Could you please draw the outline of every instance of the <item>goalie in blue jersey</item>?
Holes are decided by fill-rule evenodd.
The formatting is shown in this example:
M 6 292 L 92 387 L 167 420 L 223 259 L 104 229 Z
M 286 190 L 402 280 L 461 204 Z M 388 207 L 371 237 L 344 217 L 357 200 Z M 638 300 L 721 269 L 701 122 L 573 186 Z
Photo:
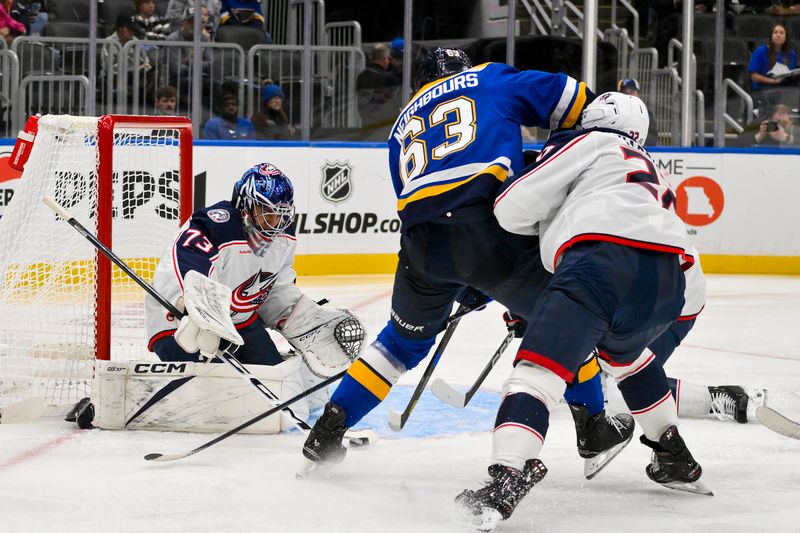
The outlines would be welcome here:
M 518 70 L 505 64 L 489 63 L 473 67 L 462 50 L 436 48 L 422 59 L 417 76 L 418 91 L 402 111 L 389 137 L 389 162 L 402 227 L 399 260 L 394 282 L 390 321 L 349 369 L 305 443 L 302 453 L 313 463 L 342 461 L 346 450 L 341 444 L 344 433 L 384 400 L 397 379 L 425 358 L 447 319 L 454 302 L 465 289 L 474 288 L 509 308 L 514 313 L 526 318 L 551 276 L 541 266 L 538 237 L 511 234 L 500 227 L 492 213 L 493 200 L 504 181 L 524 168 L 521 125 L 555 129 L 573 129 L 582 111 L 594 97 L 585 84 L 563 74 Z M 630 415 L 606 416 L 596 362 L 592 357 L 565 395 L 576 422 L 580 455 L 595 464 L 592 476 L 630 440 L 634 426 Z

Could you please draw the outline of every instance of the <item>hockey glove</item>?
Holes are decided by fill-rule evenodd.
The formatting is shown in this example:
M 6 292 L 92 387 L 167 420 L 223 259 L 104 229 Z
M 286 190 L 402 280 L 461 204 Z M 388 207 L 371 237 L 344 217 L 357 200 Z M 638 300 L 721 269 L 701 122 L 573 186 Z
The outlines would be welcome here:
M 507 330 L 514 333 L 514 338 L 522 338 L 527 327 L 527 321 L 520 316 L 515 314 L 508 310 L 503 313 L 503 319 L 506 324 Z
M 201 328 L 191 317 L 187 315 L 180 320 L 178 328 L 174 335 L 175 340 L 182 349 L 188 353 L 193 354 L 199 352 L 203 355 L 210 357 L 215 357 L 219 351 L 221 337 L 210 331 Z

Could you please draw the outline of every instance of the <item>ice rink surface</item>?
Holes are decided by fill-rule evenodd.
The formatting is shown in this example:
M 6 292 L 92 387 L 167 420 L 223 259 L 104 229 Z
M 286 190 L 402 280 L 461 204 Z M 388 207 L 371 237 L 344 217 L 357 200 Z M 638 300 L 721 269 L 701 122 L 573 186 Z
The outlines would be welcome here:
M 79 431 L 74 425 L 56 420 L 0 425 L 0 532 L 172 532 L 295 531 L 348 532 L 445 532 L 466 530 L 453 512 L 452 498 L 465 488 L 477 488 L 486 475 L 490 446 L 489 434 L 501 384 L 509 372 L 516 340 L 487 380 L 475 406 L 459 411 L 426 394 L 402 433 L 392 433 L 386 424 L 386 406 L 380 406 L 367 420 L 382 437 L 376 444 L 352 451 L 327 479 L 297 480 L 293 477 L 301 465 L 302 435 L 236 436 L 184 460 L 156 465 L 142 460 L 146 452 L 180 453 L 208 441 L 213 435 L 141 432 Z M 635 441 L 593 481 L 585 481 L 575 446 L 571 417 L 563 404 L 553 415 L 542 458 L 550 471 L 497 532 L 547 531 L 552 532 L 800 532 L 800 441 L 780 436 L 755 423 L 744 425 L 707 420 L 683 420 L 681 430 L 715 497 L 705 497 L 669 491 L 648 480 L 644 472 L 650 451 Z M 796 421 L 800 414 L 800 277 L 709 276 L 709 301 L 696 326 L 666 366 L 669 375 L 702 384 L 739 384 L 769 388 L 769 404 Z M 435 374 L 456 385 L 468 385 L 505 335 L 498 304 L 462 320 Z M 312 298 L 328 297 L 333 305 L 351 308 L 365 322 L 371 339 L 388 319 L 391 277 L 302 278 L 299 283 Z M 406 376 L 388 398 L 396 410 L 402 410 L 421 372 L 420 368 Z

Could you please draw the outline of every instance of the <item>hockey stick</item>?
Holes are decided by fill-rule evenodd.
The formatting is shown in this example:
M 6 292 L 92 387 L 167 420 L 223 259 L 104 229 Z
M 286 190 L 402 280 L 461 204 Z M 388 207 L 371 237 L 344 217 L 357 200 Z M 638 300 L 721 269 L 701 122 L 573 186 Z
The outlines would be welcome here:
M 170 455 L 169 454 L 153 453 L 147 454 L 144 458 L 149 461 L 164 462 L 178 460 L 195 454 L 243 430 L 267 417 L 272 415 L 299 400 L 331 384 L 344 376 L 345 370 L 331 377 L 296 395 L 282 403 L 228 431 L 220 435 L 200 446 L 193 449 L 186 453 Z M 351 446 L 354 440 L 360 440 L 354 436 L 351 439 Z M 365 436 L 360 439 L 368 439 L 370 436 Z
M 390 428 L 394 431 L 400 431 L 406 423 L 418 400 L 425 388 L 436 366 L 452 336 L 458 323 L 462 317 L 474 310 L 478 307 L 470 307 L 461 303 L 455 313 L 448 318 L 446 330 L 435 351 L 417 386 L 412 395 L 405 409 L 402 413 L 398 413 L 390 409 L 388 411 L 388 420 Z M 480 307 L 486 306 L 483 302 Z
M 477 391 L 496 363 L 516 336 L 514 331 L 509 331 L 507 335 L 471 387 L 464 393 L 459 392 L 449 384 L 440 378 L 433 381 L 431 385 L 431 390 L 435 396 L 445 403 L 458 408 L 462 408 L 466 406 Z
M 100 241 L 51 197 L 47 196 L 43 198 L 43 202 L 93 244 L 98 250 L 127 274 L 133 280 L 175 317 L 181 319 L 186 314 L 178 309 L 147 283 L 111 250 Z M 246 368 L 228 351 L 233 344 L 226 341 L 228 345 L 217 356 L 236 371 L 240 376 L 262 394 L 274 407 L 280 402 L 280 398 L 275 394 Z M 304 432 L 310 431 L 311 427 L 304 420 L 298 417 L 287 405 L 280 409 L 281 416 L 287 417 L 294 425 Z M 356 444 L 363 444 L 362 440 Z
M 800 440 L 800 423 L 791 420 L 769 407 L 763 406 L 759 406 L 756 410 L 756 416 L 760 423 L 769 429 L 782 435 L 792 438 Z

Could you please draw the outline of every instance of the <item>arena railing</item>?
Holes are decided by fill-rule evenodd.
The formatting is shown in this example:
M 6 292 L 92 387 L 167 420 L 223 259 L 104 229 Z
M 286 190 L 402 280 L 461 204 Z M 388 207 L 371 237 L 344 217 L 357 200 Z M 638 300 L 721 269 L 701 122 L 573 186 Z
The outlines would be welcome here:
M 358 127 L 359 121 L 356 100 L 356 76 L 365 68 L 365 57 L 362 49 L 354 47 L 311 46 L 311 55 L 313 84 L 312 96 L 312 126 L 331 127 Z M 304 47 L 295 45 L 256 45 L 249 50 L 247 58 L 248 71 L 247 78 L 258 85 L 267 78 L 281 86 L 286 96 L 285 108 L 291 124 L 299 124 L 301 120 L 302 56 Z M 260 103 L 260 95 L 258 91 L 249 91 L 246 110 L 251 114 L 257 110 Z
M 120 75 L 118 85 L 119 98 L 117 112 L 121 114 L 154 114 L 155 92 L 163 85 L 173 85 L 177 90 L 177 114 L 187 114 L 191 108 L 191 87 L 193 71 L 193 42 L 183 42 L 135 40 L 127 42 L 122 50 Z M 201 42 L 200 47 L 202 58 L 202 93 L 203 123 L 208 117 L 222 90 L 235 90 L 239 96 L 240 112 L 244 110 L 245 90 L 249 83 L 246 74 L 245 53 L 240 45 L 233 43 L 223 43 Z M 229 88 L 223 84 L 227 81 L 234 82 Z M 201 123 L 194 126 L 199 129 Z M 145 67 L 145 61 L 150 67 Z
M 51 73 L 43 74 L 30 74 L 21 79 L 16 97 L 15 109 L 17 124 L 23 124 L 29 115 L 38 113 L 44 114 L 69 114 L 79 116 L 89 115 L 90 101 L 94 96 L 88 77 L 81 75 L 55 75 Z
M 15 39 L 12 43 L 11 49 L 19 59 L 19 83 L 23 81 L 30 75 L 39 76 L 46 74 L 89 77 L 89 39 L 61 37 L 22 36 Z M 115 104 L 115 89 L 118 75 L 116 67 L 122 49 L 117 41 L 109 39 L 97 39 L 97 51 L 100 59 L 97 63 L 97 71 L 98 89 L 93 96 L 96 102 L 96 113 L 103 114 L 113 111 Z M 17 129 L 23 125 L 25 121 L 14 125 Z M 40 83 L 46 83 L 40 79 Z
M 0 137 L 11 137 L 15 136 L 18 128 L 16 122 L 16 115 L 14 108 L 13 96 L 17 90 L 19 85 L 19 63 L 17 55 L 11 50 L 1 48 L 0 53 Z

